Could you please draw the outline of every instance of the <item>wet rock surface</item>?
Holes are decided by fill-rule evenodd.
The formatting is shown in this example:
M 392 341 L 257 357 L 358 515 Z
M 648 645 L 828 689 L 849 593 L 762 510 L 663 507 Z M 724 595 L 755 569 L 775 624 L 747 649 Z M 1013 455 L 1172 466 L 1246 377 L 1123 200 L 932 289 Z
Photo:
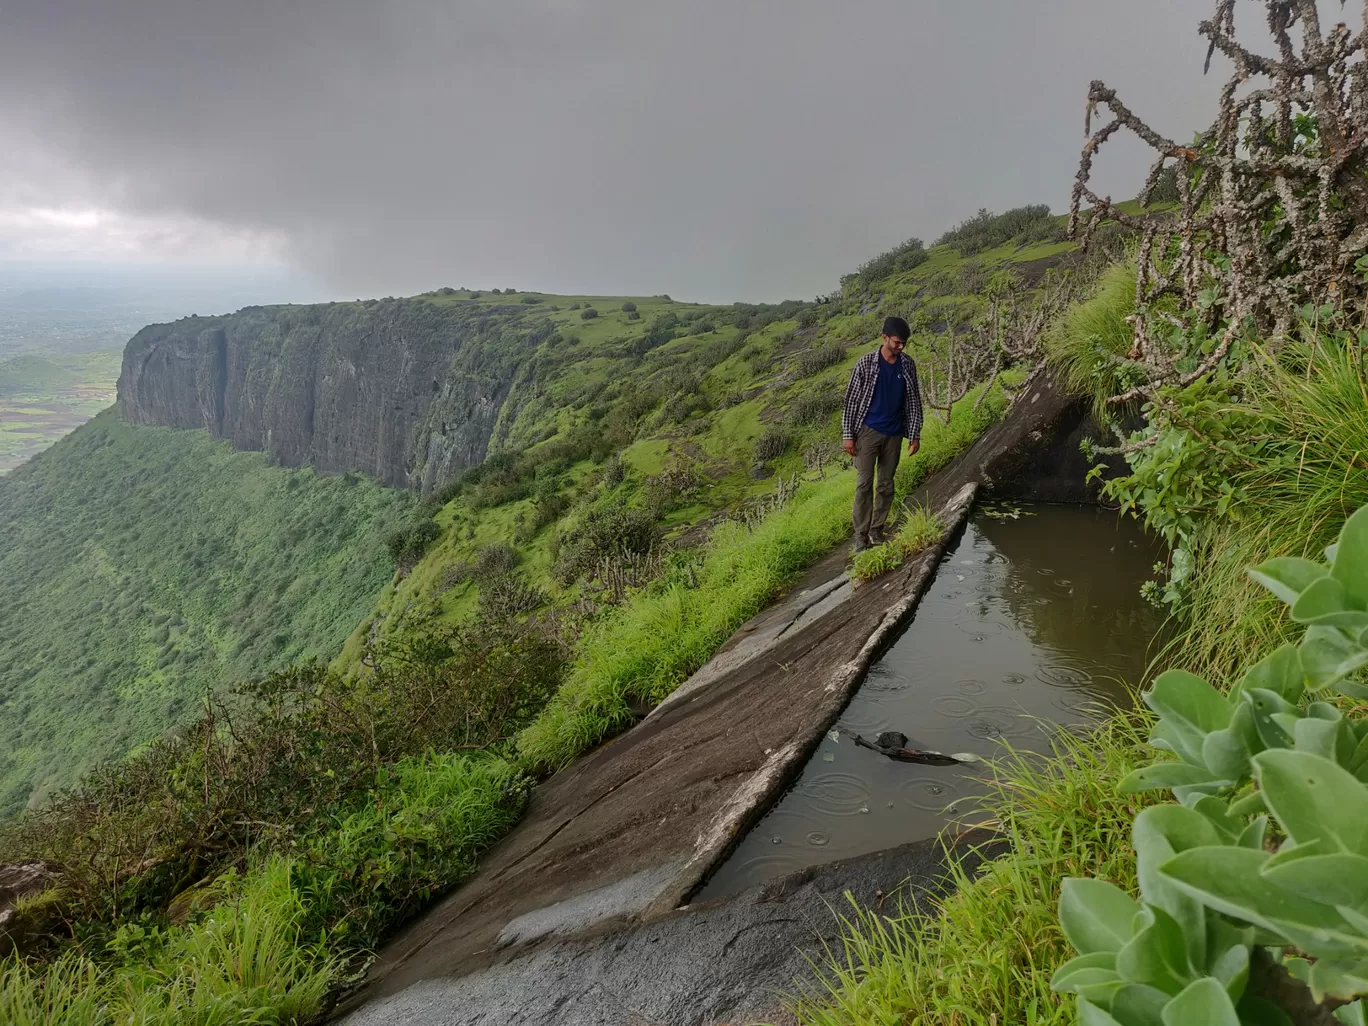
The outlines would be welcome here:
M 426 981 L 352 1015 L 346 1026 L 377 1026 L 402 1023 L 408 1026 L 491 1026 L 495 1024 L 588 1026 L 792 1023 L 784 1001 L 798 986 L 818 983 L 811 963 L 823 964 L 826 950 L 839 950 L 841 928 L 837 916 L 849 913 L 846 891 L 864 907 L 880 907 L 892 915 L 902 901 L 915 906 L 943 892 L 944 854 L 941 842 L 930 840 L 796 873 L 752 889 L 728 900 L 686 908 L 639 927 L 535 946 L 505 962 L 461 977 Z M 969 865 L 977 864 L 980 847 L 991 856 L 997 847 L 990 835 L 974 832 L 949 843 L 960 846 Z

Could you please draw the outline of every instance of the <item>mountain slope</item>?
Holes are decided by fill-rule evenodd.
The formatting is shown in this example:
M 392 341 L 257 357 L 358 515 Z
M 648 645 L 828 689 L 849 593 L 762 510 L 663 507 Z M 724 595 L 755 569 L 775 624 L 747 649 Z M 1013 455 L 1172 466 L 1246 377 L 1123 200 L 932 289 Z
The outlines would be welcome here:
M 0 481 L 0 577 L 6 597 L 0 604 L 0 814 L 14 811 L 104 758 L 117 757 L 194 712 L 200 691 L 306 658 L 330 655 L 373 601 L 374 593 L 393 571 L 378 532 L 385 521 L 407 509 L 408 497 L 355 476 L 328 478 L 272 466 L 262 454 L 238 453 L 203 433 L 127 425 L 115 409 L 98 417 Z

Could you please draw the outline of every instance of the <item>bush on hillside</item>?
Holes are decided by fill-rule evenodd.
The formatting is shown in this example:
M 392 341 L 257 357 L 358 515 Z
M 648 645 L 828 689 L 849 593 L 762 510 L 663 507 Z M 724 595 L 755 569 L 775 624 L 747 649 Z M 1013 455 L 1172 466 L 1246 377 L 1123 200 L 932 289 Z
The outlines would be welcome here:
M 705 477 L 697 460 L 675 452 L 667 460 L 659 474 L 649 476 L 643 481 L 642 490 L 647 506 L 659 516 L 692 503 L 697 497 Z
M 629 313 L 637 312 L 637 305 L 633 302 L 629 300 L 622 303 L 620 308 L 622 312 Z
M 880 254 L 861 265 L 856 272 L 841 277 L 842 292 L 853 293 L 869 289 L 880 282 L 894 275 L 912 270 L 928 259 L 922 239 L 910 238 L 902 244 Z
M 638 553 L 651 552 L 660 542 L 660 530 L 655 512 L 640 507 L 610 504 L 588 507 L 561 537 L 561 550 L 553 568 L 553 575 L 563 585 L 568 585 L 590 573 L 601 560 L 619 551 Z
M 795 365 L 795 372 L 800 377 L 808 377 L 840 363 L 845 359 L 845 347 L 837 342 L 833 342 L 809 349 L 800 354 Z
M 771 428 L 758 437 L 754 446 L 754 460 L 759 463 L 766 463 L 779 458 L 785 453 L 790 442 L 790 437 L 781 431 Z
M 583 320 L 590 320 L 598 317 L 598 312 L 594 307 L 589 307 L 582 310 L 579 317 Z
M 1017 208 L 996 215 L 985 209 L 946 232 L 936 241 L 936 245 L 954 245 L 962 257 L 970 257 L 1013 241 L 1020 245 L 1048 241 L 1061 241 L 1067 237 L 1065 228 L 1051 213 L 1048 205 L 1042 204 Z
M 106 922 L 164 910 L 173 895 L 240 860 L 257 845 L 285 849 L 366 803 L 366 796 L 384 767 L 427 752 L 498 748 L 539 709 L 559 679 L 563 655 L 556 644 L 513 623 L 488 622 L 451 625 L 419 620 L 403 624 L 370 645 L 362 661 L 369 671 L 349 680 L 317 663 L 300 665 L 238 687 L 223 697 L 208 696 L 201 717 L 125 760 L 107 765 L 0 835 L 0 864 L 34 858 L 62 867 L 60 884 L 71 919 Z
M 841 392 L 833 389 L 801 395 L 791 403 L 786 415 L 786 421 L 797 427 L 809 426 L 826 422 L 842 405 L 843 397 Z

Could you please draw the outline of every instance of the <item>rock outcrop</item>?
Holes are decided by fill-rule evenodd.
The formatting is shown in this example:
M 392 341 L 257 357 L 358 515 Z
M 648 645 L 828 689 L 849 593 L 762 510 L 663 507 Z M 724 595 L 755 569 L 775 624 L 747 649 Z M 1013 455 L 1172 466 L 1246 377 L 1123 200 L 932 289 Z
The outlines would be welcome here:
M 53 880 L 53 875 L 42 862 L 32 861 L 0 868 L 0 959 L 17 950 L 23 951 L 36 934 L 42 933 L 46 925 L 40 916 L 22 916 L 16 906 L 20 901 L 44 891 Z
M 357 471 L 394 486 L 428 488 L 482 460 L 519 371 L 532 351 L 556 332 L 552 323 L 526 306 L 493 306 L 443 298 L 419 297 L 410 299 L 273 307 L 251 307 L 226 316 L 194 317 L 142 329 L 126 347 L 117 391 L 124 416 L 133 423 L 204 429 L 242 449 L 268 452 L 286 466 L 311 466 L 323 473 Z

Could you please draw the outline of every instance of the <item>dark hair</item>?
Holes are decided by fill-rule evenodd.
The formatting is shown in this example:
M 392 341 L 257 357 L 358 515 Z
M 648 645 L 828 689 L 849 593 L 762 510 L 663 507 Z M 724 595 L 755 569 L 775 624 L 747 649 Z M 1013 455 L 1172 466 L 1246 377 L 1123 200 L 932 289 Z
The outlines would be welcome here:
M 910 336 L 910 327 L 905 319 L 895 316 L 889 316 L 884 322 L 882 329 L 882 334 L 900 339 L 906 342 Z

